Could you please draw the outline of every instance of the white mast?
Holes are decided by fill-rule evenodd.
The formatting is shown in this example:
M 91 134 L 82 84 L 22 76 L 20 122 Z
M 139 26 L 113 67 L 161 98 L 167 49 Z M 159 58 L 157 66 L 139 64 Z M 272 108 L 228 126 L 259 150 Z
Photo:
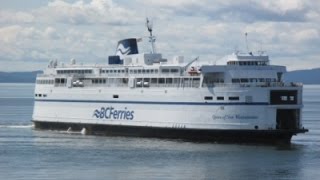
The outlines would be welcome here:
M 147 27 L 150 34 L 149 39 L 150 44 L 151 42 L 152 53 L 156 53 L 155 42 L 156 39 L 155 36 L 152 35 L 153 22 L 152 24 L 151 20 L 150 22 L 148 18 L 146 18 L 146 27 Z
M 245 39 L 247 51 L 250 55 L 250 52 L 252 55 L 252 52 L 249 51 L 248 43 L 247 38 L 248 34 L 249 33 L 245 32 Z

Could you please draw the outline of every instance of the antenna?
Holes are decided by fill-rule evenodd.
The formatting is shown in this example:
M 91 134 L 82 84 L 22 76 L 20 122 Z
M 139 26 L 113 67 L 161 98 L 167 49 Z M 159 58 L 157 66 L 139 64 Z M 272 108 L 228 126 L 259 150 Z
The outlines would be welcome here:
M 248 34 L 249 33 L 245 32 L 245 39 L 247 51 L 249 54 L 250 51 L 249 50 L 247 38 Z
M 146 19 L 146 26 L 150 34 L 151 37 L 152 35 L 153 22 L 151 21 L 147 18 Z
M 155 40 L 155 36 L 153 36 L 152 32 L 153 28 L 153 24 L 152 21 L 150 21 L 147 17 L 146 19 L 146 26 L 150 34 L 149 39 L 150 44 L 151 42 L 152 53 L 156 53 L 155 44 L 154 45 L 156 38 Z

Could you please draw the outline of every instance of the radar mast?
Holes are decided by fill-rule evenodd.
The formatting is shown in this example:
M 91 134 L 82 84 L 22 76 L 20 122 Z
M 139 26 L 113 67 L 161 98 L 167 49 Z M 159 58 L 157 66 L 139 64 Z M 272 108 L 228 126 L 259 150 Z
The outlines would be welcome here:
M 152 21 L 150 21 L 147 17 L 146 19 L 146 26 L 150 34 L 149 39 L 150 44 L 151 42 L 152 53 L 156 53 L 155 42 L 156 39 L 154 35 L 153 37 L 152 31 L 153 29 L 153 25 Z

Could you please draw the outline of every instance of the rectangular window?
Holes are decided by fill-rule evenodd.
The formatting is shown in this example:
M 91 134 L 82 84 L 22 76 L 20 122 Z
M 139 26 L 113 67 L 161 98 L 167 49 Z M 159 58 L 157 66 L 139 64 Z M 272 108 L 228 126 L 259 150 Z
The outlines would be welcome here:
M 294 101 L 295 100 L 294 96 L 290 96 L 290 101 Z
M 242 78 L 240 79 L 241 83 L 248 83 L 248 79 L 244 78 Z
M 205 95 L 204 100 L 213 100 L 213 97 L 211 96 L 206 96 Z
M 167 78 L 166 81 L 167 84 L 172 84 L 173 80 L 172 78 Z
M 159 78 L 159 84 L 164 84 L 165 83 L 165 79 L 163 78 Z
M 157 84 L 157 78 L 151 78 L 151 83 L 153 84 Z
M 240 83 L 240 79 L 232 79 L 232 83 Z
M 288 97 L 286 96 L 281 96 L 281 101 L 287 101 L 288 99 Z
M 233 101 L 238 100 L 239 100 L 239 97 L 235 96 L 231 96 L 233 97 L 229 97 L 229 100 Z
M 119 98 L 119 95 L 113 95 L 113 98 Z
M 169 69 L 162 69 L 162 71 L 160 72 L 165 73 L 169 73 Z
M 217 100 L 224 100 L 224 97 L 223 96 L 219 96 L 218 95 Z
M 180 78 L 174 78 L 173 81 L 174 84 L 178 84 L 178 86 L 180 82 Z
M 170 72 L 173 73 L 178 73 L 178 69 L 171 69 Z
M 200 78 L 193 78 L 193 82 L 192 80 L 193 87 L 199 87 L 200 85 Z

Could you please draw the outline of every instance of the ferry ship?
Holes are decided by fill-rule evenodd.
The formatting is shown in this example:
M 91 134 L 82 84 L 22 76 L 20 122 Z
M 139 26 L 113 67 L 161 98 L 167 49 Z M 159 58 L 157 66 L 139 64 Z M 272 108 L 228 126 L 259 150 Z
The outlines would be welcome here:
M 176 56 L 171 59 L 165 59 L 155 48 L 155 37 L 152 33 L 152 25 L 147 21 L 148 30 L 150 34 L 149 39 L 152 51 L 148 53 L 140 53 L 138 49 L 139 38 L 130 38 L 119 41 L 114 55 L 108 57 L 108 62 L 100 65 L 88 65 L 78 64 L 74 59 L 68 64 L 51 61 L 43 73 L 38 75 L 36 79 L 34 111 L 32 119 L 35 129 L 60 130 L 98 135 L 168 138 L 183 139 L 199 141 L 228 142 L 274 143 L 281 142 L 290 143 L 292 136 L 309 131 L 302 126 L 301 115 L 303 106 L 302 95 L 303 87 L 300 83 L 284 83 L 283 76 L 287 68 L 283 66 L 270 65 L 269 57 L 265 52 L 251 53 L 253 52 L 244 53 L 236 52 L 224 59 L 213 63 L 205 63 L 196 59 L 187 62 L 183 56 Z

